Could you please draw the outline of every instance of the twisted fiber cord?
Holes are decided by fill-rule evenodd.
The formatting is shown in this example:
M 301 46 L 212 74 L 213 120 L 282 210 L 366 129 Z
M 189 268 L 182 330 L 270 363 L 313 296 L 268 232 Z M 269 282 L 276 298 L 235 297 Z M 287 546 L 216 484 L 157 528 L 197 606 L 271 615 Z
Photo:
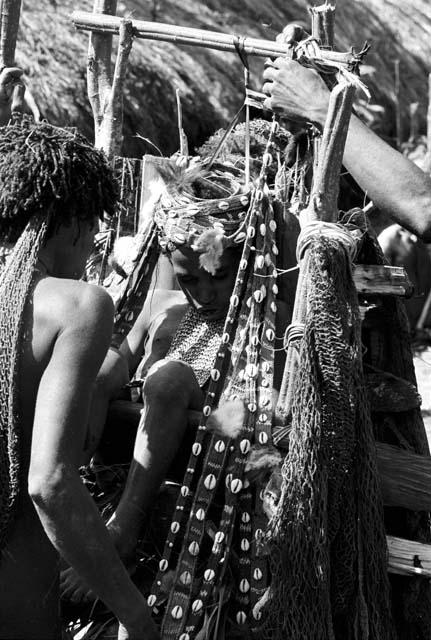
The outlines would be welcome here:
M 266 638 L 297 640 L 308 638 L 315 640 L 388 640 L 394 637 L 390 608 L 383 510 L 376 477 L 374 438 L 364 391 L 357 298 L 346 251 L 337 241 L 322 237 L 309 244 L 310 268 L 308 276 L 310 284 L 309 312 L 306 321 L 293 414 L 293 425 L 289 452 L 284 463 L 282 492 L 277 515 L 272 523 L 269 540 L 272 570 L 272 599 L 268 607 L 264 634 Z
M 21 441 L 18 384 L 20 361 L 20 347 L 22 343 L 24 309 L 32 288 L 38 252 L 45 239 L 47 228 L 46 222 L 32 219 L 27 225 L 14 250 L 7 268 L 3 271 L 0 283 L 0 551 L 5 546 L 9 528 L 13 520 L 22 480 L 20 476 L 21 462 Z

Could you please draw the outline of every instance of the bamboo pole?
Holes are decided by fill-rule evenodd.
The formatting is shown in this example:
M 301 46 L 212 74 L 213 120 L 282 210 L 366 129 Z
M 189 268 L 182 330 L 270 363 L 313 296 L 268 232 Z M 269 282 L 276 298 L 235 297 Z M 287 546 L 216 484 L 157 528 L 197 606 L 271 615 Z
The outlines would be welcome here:
M 14 66 L 15 58 L 15 52 L 21 9 L 21 0 L 0 0 L 0 70 L 4 67 L 10 67 Z
M 139 39 L 147 39 L 174 43 L 180 45 L 189 45 L 237 53 L 235 42 L 239 39 L 237 35 L 159 23 L 136 20 L 132 20 L 133 35 Z M 85 30 L 97 33 L 113 34 L 118 35 L 121 19 L 118 17 L 103 15 L 80 11 L 76 11 L 71 14 L 71 19 L 78 30 Z M 290 45 L 267 40 L 248 37 L 243 37 L 241 41 L 242 50 L 249 56 L 275 57 L 288 55 L 291 50 Z M 355 60 L 354 55 L 350 52 L 322 51 L 322 60 L 347 65 Z

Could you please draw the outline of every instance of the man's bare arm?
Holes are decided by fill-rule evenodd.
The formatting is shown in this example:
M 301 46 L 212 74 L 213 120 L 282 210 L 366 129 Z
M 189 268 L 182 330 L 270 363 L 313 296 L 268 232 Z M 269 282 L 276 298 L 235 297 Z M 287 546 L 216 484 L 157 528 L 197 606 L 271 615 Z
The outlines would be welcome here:
M 90 496 L 80 480 L 78 466 L 85 437 L 92 386 L 111 339 L 113 310 L 111 301 L 105 292 L 94 287 L 87 287 L 81 303 L 69 311 L 55 343 L 50 361 L 41 379 L 36 403 L 29 477 L 29 491 L 48 537 L 59 552 L 115 614 L 128 630 L 130 639 L 156 638 L 157 634 L 143 598 L 131 581 L 112 543 L 106 528 Z
M 427 241 L 431 241 L 431 178 L 405 157 L 382 140 L 360 121 L 356 116 L 352 116 L 347 139 L 343 163 L 361 187 L 380 209 L 386 212 L 396 221 Z M 323 129 L 329 102 L 329 92 L 324 82 L 314 70 L 305 68 L 297 62 L 283 58 L 279 58 L 265 68 L 264 77 L 265 81 L 264 90 L 268 96 L 265 104 L 269 108 L 293 121 L 311 122 Z

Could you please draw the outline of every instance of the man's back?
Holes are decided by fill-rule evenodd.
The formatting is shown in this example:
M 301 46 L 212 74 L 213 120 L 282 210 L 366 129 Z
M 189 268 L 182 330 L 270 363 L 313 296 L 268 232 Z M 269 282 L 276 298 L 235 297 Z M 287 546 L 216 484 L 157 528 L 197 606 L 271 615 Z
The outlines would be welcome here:
M 80 362 L 74 361 L 74 350 L 76 345 L 76 357 L 79 358 L 79 341 L 76 334 L 80 332 L 82 341 L 86 342 L 86 333 L 93 337 L 95 332 L 94 322 L 110 305 L 105 293 L 90 285 L 73 280 L 48 277 L 39 274 L 24 313 L 23 339 L 20 351 L 20 363 L 18 379 L 19 407 L 19 423 L 22 460 L 21 491 L 17 510 L 0 563 L 0 638 L 40 638 L 44 640 L 60 637 L 58 626 L 58 557 L 43 528 L 28 492 L 28 481 L 31 453 L 44 457 L 42 433 L 33 433 L 35 411 L 43 411 L 43 407 L 57 400 L 53 395 L 47 397 L 38 392 L 44 372 L 50 367 L 58 374 L 59 384 L 68 384 L 66 368 L 76 369 Z M 69 360 L 58 359 L 55 352 L 57 339 L 68 334 L 66 341 L 71 344 Z M 105 332 L 98 322 L 102 342 Z M 108 332 L 113 313 L 107 316 Z M 48 628 L 53 635 L 47 636 Z M 94 349 L 99 350 L 96 342 Z M 19 606 L 20 615 L 16 615 Z

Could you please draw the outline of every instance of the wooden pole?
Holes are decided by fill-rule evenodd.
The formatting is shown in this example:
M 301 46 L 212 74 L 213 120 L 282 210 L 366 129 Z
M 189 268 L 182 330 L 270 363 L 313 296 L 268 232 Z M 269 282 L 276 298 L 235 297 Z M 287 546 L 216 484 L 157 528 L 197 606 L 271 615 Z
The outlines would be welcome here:
M 334 45 L 335 17 L 335 6 L 328 3 L 315 7 L 310 8 L 310 12 L 312 17 L 312 35 L 319 43 L 322 48 L 328 49 L 332 49 Z
M 310 202 L 303 214 L 306 221 L 319 220 L 330 222 L 336 222 L 338 218 L 338 205 L 339 183 L 343 157 L 355 91 L 354 84 L 338 84 L 331 93 L 328 111 L 320 146 L 316 172 L 314 176 Z
M 419 122 L 418 117 L 419 102 L 414 102 L 409 105 L 410 126 L 409 141 L 413 142 L 417 139 L 419 132 Z
M 14 66 L 15 58 L 15 51 L 20 18 L 21 4 L 21 0 L 0 0 L 0 70 L 4 67 L 10 67 Z
M 89 99 L 93 113 L 95 129 L 95 146 L 102 149 L 104 145 L 100 130 L 102 123 L 105 104 L 108 99 L 111 90 L 112 80 L 112 34 L 90 33 L 87 63 L 87 88 Z M 117 0 L 94 0 L 93 11 L 105 15 L 115 15 L 117 6 Z
M 235 45 L 238 39 L 237 35 L 160 23 L 132 20 L 133 36 L 139 39 L 147 39 L 168 42 L 181 45 L 189 45 L 237 53 Z M 101 15 L 80 11 L 76 11 L 71 14 L 71 19 L 78 30 L 85 30 L 97 33 L 112 34 L 118 35 L 121 19 L 115 16 Z M 244 37 L 241 41 L 241 46 L 244 53 L 250 56 L 275 57 L 291 54 L 291 46 L 273 41 L 248 37 Z M 352 52 L 344 52 L 328 51 L 322 51 L 322 60 L 347 65 L 355 61 Z
M 401 94 L 400 71 L 400 61 L 395 59 L 394 64 L 394 81 L 395 103 L 396 130 L 396 145 L 398 150 L 402 149 L 401 148 L 402 140 L 402 133 L 401 110 Z
M 427 121 L 427 163 L 426 170 L 429 174 L 431 171 L 431 72 L 428 77 L 428 98 Z
M 328 50 L 332 50 L 334 45 L 335 19 L 335 6 L 326 3 L 316 7 L 311 7 L 310 10 L 312 21 L 311 36 L 316 39 L 320 46 Z M 319 153 L 321 141 L 319 138 L 315 138 L 313 142 L 313 172 L 316 173 L 319 159 Z

